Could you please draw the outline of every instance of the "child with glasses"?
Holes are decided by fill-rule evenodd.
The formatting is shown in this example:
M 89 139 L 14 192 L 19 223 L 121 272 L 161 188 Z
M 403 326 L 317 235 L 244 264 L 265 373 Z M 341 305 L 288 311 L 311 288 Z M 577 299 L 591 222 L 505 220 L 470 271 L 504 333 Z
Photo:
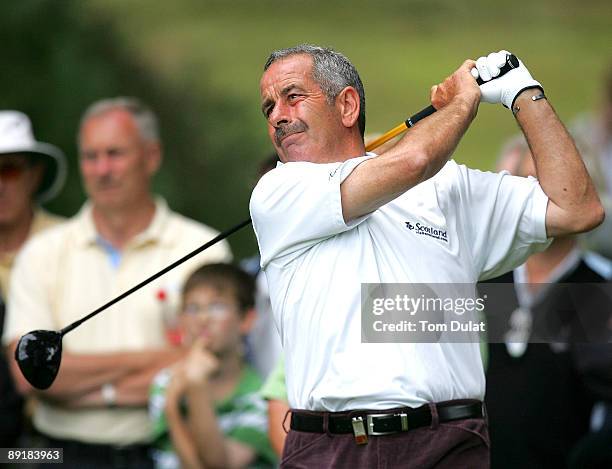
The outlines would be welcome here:
M 262 381 L 244 360 L 243 338 L 249 331 L 255 319 L 254 300 L 254 281 L 250 276 L 238 268 L 228 264 L 208 264 L 195 271 L 185 283 L 182 294 L 182 310 L 178 320 L 183 346 L 190 347 L 187 356 L 171 368 L 163 371 L 154 379 L 150 395 L 150 414 L 154 424 L 155 451 L 154 458 L 157 468 L 181 467 L 189 468 L 206 467 L 272 467 L 276 461 L 267 437 L 266 407 L 258 392 Z

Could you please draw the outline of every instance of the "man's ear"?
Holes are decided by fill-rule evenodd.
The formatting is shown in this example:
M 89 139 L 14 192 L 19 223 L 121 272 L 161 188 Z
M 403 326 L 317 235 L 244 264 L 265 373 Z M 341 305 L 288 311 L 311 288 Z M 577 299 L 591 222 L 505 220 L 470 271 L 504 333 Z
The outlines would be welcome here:
M 249 308 L 244 314 L 240 323 L 240 331 L 241 335 L 245 336 L 250 332 L 254 325 L 257 318 L 257 313 L 255 308 Z
M 157 142 L 146 142 L 147 160 L 147 168 L 150 175 L 155 174 L 158 170 L 161 164 L 162 158 L 162 150 L 161 143 Z
M 353 87 L 347 85 L 336 98 L 336 104 L 340 111 L 343 125 L 349 128 L 353 127 L 358 121 L 360 110 L 360 101 L 358 91 Z

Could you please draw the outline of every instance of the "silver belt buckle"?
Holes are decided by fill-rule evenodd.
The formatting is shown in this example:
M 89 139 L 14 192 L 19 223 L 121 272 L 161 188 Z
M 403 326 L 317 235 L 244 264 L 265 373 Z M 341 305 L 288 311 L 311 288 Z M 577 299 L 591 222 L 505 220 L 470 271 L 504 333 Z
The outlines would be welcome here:
M 401 431 L 408 431 L 408 422 L 406 413 L 398 413 L 396 414 L 369 414 L 366 416 L 367 424 L 367 430 L 369 435 L 374 436 L 378 436 L 392 434 L 397 433 L 397 431 L 379 432 L 374 431 L 374 425 L 373 418 L 385 417 L 389 417 L 391 416 L 395 417 L 399 416 L 401 420 Z

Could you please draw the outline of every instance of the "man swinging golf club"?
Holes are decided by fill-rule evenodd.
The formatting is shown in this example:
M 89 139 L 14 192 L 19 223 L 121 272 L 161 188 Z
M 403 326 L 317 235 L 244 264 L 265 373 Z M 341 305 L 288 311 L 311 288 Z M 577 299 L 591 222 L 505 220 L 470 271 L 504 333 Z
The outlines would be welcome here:
M 431 102 L 438 111 L 414 127 L 396 146 L 378 156 L 365 153 L 363 138 L 365 123 L 365 98 L 360 76 L 346 57 L 332 50 L 306 44 L 273 52 L 266 62 L 260 84 L 262 110 L 268 123 L 268 133 L 283 163 L 262 178 L 252 194 L 250 209 L 261 253 L 261 263 L 269 282 L 272 305 L 285 350 L 288 396 L 293 415 L 281 465 L 285 467 L 488 467 L 488 435 L 482 403 L 485 385 L 478 343 L 361 343 L 360 291 L 362 283 L 469 283 L 496 276 L 523 263 L 532 252 L 544 248 L 552 237 L 589 230 L 601 223 L 605 214 L 572 140 L 544 95 L 543 88 L 522 64 L 499 78 L 499 72 L 508 54 L 505 50 L 465 63 L 431 91 Z M 500 103 L 511 110 L 533 150 L 538 180 L 471 170 L 449 159 L 475 116 L 480 102 Z M 485 83 L 479 87 L 473 77 L 478 74 Z M 430 230 L 410 230 L 417 224 Z M 427 236 L 435 231 L 446 236 Z

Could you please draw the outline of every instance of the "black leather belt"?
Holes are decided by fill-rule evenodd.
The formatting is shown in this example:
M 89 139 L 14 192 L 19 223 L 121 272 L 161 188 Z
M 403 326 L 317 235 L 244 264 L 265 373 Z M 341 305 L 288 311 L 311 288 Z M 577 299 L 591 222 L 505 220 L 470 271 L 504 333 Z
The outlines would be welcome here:
M 331 413 L 315 412 L 292 410 L 290 428 L 297 431 L 319 433 L 325 433 L 325 420 L 328 420 L 328 432 L 335 434 L 348 434 L 355 433 L 356 423 L 362 422 L 366 435 L 382 435 L 405 431 L 415 428 L 431 425 L 432 416 L 429 404 L 418 408 L 398 408 L 380 412 L 358 411 Z M 484 412 L 483 403 L 479 401 L 473 401 L 468 403 L 454 404 L 436 404 L 439 421 L 443 422 L 471 418 L 484 418 Z

